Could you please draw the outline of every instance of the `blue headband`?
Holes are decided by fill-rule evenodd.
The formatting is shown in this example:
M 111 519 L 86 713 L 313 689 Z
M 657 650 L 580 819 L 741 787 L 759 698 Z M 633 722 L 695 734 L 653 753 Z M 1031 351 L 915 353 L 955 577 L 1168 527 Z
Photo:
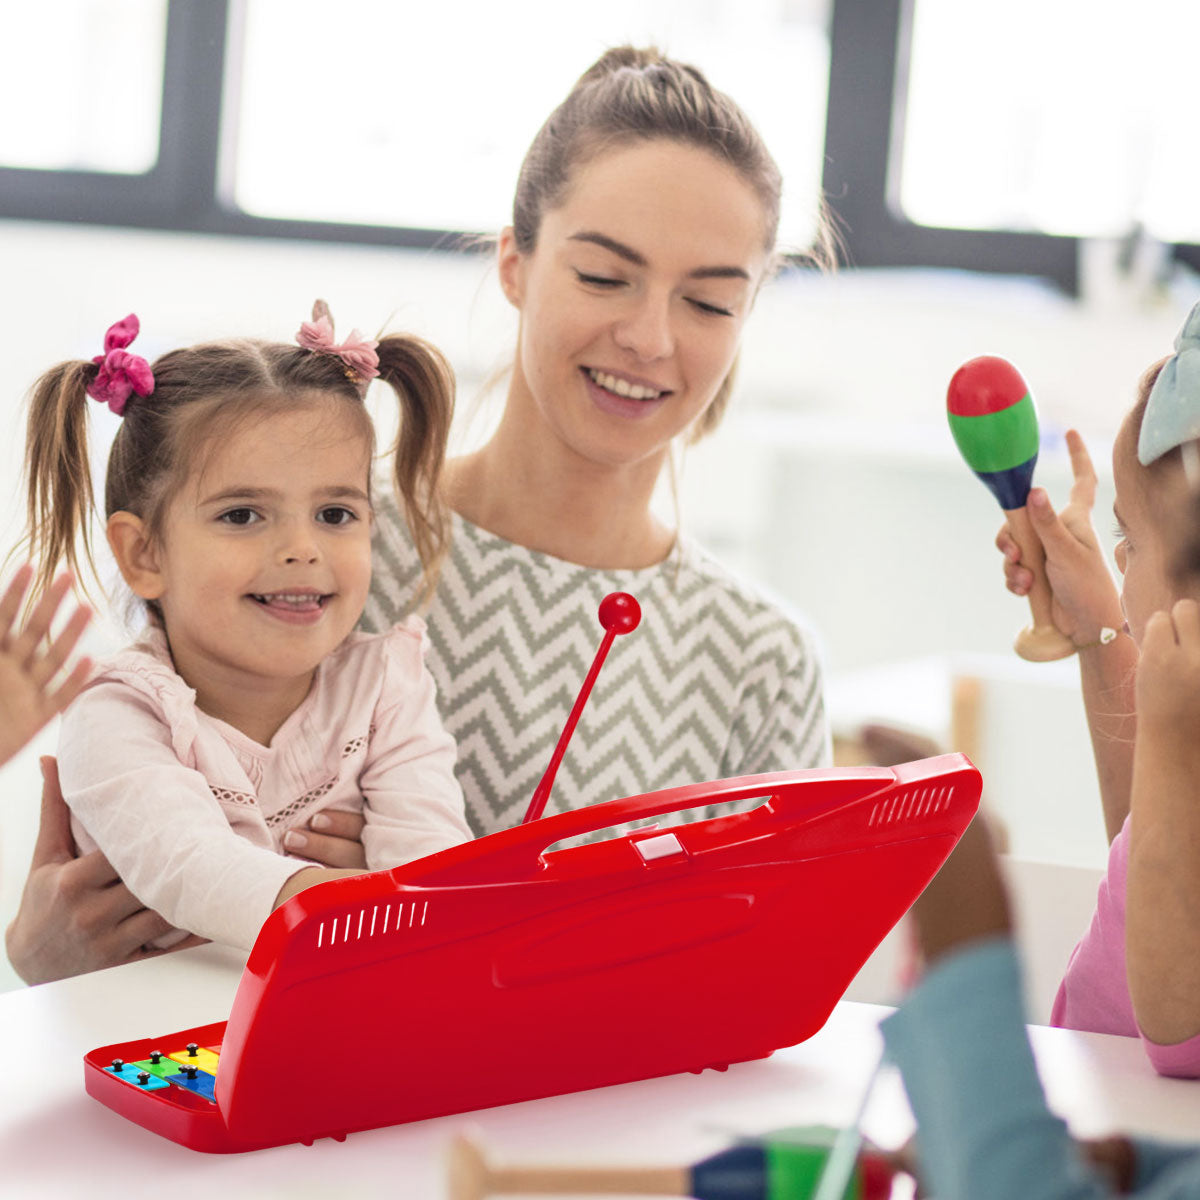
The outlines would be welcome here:
M 1146 467 L 1171 449 L 1200 437 L 1200 302 L 1193 307 L 1175 343 L 1176 353 L 1163 366 L 1150 392 L 1142 422 L 1137 451 L 1139 462 Z

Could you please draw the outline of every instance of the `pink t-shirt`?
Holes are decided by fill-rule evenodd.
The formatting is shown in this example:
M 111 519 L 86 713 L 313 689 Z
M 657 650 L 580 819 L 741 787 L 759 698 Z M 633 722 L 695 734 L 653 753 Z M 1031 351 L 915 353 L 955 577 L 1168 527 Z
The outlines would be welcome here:
M 1159 1074 L 1192 1078 L 1200 1077 L 1200 1035 L 1175 1045 L 1162 1045 L 1148 1040 L 1137 1026 L 1127 981 L 1125 951 L 1126 897 L 1129 845 L 1129 825 L 1128 818 L 1111 845 L 1106 874 L 1099 887 L 1096 908 L 1088 929 L 1073 951 L 1052 1009 L 1051 1024 L 1055 1026 L 1141 1038 L 1152 1065 Z
M 415 616 L 379 636 L 354 633 L 320 664 L 308 695 L 265 747 L 230 725 L 197 709 L 194 691 L 176 674 L 161 630 L 149 629 L 138 641 L 101 665 L 64 716 L 58 754 L 60 777 L 80 852 L 100 847 L 135 896 L 178 928 L 249 949 L 285 880 L 310 862 L 284 853 L 283 836 L 324 808 L 363 811 L 366 822 L 362 838 L 369 870 L 387 869 L 470 839 L 461 792 L 454 774 L 455 749 L 437 714 L 433 680 L 424 664 L 424 625 Z

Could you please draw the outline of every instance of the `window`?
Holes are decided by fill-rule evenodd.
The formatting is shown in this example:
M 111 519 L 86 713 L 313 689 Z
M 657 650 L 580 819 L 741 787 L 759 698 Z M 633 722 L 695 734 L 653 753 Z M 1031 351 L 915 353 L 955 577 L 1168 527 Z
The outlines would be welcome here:
M 506 221 L 519 160 L 541 121 L 604 47 L 619 41 L 654 42 L 673 55 L 700 63 L 714 84 L 736 96 L 762 130 L 788 180 L 781 231 L 785 244 L 803 248 L 812 238 L 821 168 L 828 64 L 828 0 L 617 0 L 596 9 L 549 0 L 458 0 L 435 6 L 413 0 L 341 0 L 335 9 L 319 0 L 50 0 L 26 26 L 48 41 L 31 60 L 54 58 L 65 45 L 69 62 L 37 93 L 49 134 L 35 121 L 6 157 L 0 141 L 0 217 L 84 221 L 171 229 L 415 245 L 445 244 L 448 233 L 496 230 Z M 84 157 L 73 143 L 89 141 L 88 126 L 97 126 L 107 145 L 118 146 L 113 129 L 150 130 L 119 150 L 127 158 Z M 100 119 L 90 70 L 98 57 L 114 81 L 107 119 Z M 31 112 L 20 93 L 30 84 L 24 75 L 9 82 L 9 105 Z M 129 62 L 146 63 L 146 72 L 129 72 Z
M 1077 0 L 1005 0 L 1001 3 L 916 0 L 903 130 L 899 196 L 902 212 L 922 225 L 983 230 L 1025 230 L 1090 237 L 1121 237 L 1138 227 L 1162 242 L 1200 242 L 1200 160 L 1192 151 L 1194 49 L 1200 36 L 1200 6 L 1193 0 L 1147 0 L 1135 6 L 1104 0 L 1084 6 Z
M 1188 154 L 1187 51 L 1200 39 L 1200 4 L 1187 0 L 900 0 L 614 0 L 592 7 L 547 0 L 446 0 L 441 5 L 401 0 L 153 0 L 42 0 L 7 13 L 0 74 L 0 102 L 25 118 L 0 127 L 0 217 L 419 246 L 454 244 L 448 233 L 495 230 L 507 217 L 516 168 L 540 121 L 606 44 L 650 41 L 702 65 L 714 84 L 737 97 L 763 132 L 785 174 L 782 244 L 799 249 L 809 243 L 819 182 L 837 218 L 851 265 L 953 267 L 1043 276 L 1076 290 L 1079 237 L 1143 230 L 1174 245 L 1174 256 L 1200 266 L 1200 162 Z
M 0 110 L 9 116 L 0 125 L 0 165 L 19 168 L 85 171 L 134 175 L 148 173 L 158 159 L 166 17 L 166 0 L 41 0 L 36 4 L 10 6 L 5 14 L 3 68 L 0 72 Z
M 545 0 L 444 4 L 340 0 L 335 21 L 325 0 L 248 0 L 235 11 L 230 37 L 234 104 L 226 111 L 229 174 L 221 189 L 230 204 L 256 217 L 471 231 L 495 230 L 507 220 L 520 159 L 543 120 L 605 46 L 621 42 L 653 43 L 677 57 L 701 64 L 714 84 L 734 95 L 756 121 L 791 187 L 783 219 L 785 240 L 805 246 L 812 240 L 823 143 L 828 66 L 827 0 L 785 3 L 780 0 L 610 0 L 599 8 Z

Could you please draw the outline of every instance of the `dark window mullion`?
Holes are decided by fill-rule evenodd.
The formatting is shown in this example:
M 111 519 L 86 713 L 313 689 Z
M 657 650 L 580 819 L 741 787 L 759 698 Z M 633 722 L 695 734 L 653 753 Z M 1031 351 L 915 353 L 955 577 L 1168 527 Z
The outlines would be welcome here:
M 211 224 L 217 208 L 217 167 L 229 0 L 169 0 L 164 63 L 164 83 L 159 160 L 157 167 L 169 207 L 167 215 L 179 228 L 196 229 Z
M 889 186 L 889 171 L 898 171 L 913 0 L 834 0 L 830 42 L 830 71 L 824 188 L 830 206 L 838 219 L 850 266 L 923 266 L 968 269 L 1048 277 L 1072 294 L 1078 289 L 1077 239 L 1050 235 L 928 228 L 909 222 L 889 200 L 897 189 Z

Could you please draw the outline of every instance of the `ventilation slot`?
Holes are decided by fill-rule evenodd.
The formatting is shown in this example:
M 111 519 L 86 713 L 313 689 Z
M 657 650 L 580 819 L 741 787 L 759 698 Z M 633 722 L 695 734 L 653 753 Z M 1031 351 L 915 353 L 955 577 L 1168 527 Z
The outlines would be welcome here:
M 406 903 L 377 905 L 353 911 L 331 920 L 318 922 L 317 949 L 331 948 L 336 945 L 423 927 L 426 923 L 428 901 L 411 901 Z
M 943 785 L 938 787 L 915 788 L 876 802 L 872 809 L 868 822 L 871 827 L 923 819 L 944 811 L 949 807 L 953 794 L 953 787 Z

